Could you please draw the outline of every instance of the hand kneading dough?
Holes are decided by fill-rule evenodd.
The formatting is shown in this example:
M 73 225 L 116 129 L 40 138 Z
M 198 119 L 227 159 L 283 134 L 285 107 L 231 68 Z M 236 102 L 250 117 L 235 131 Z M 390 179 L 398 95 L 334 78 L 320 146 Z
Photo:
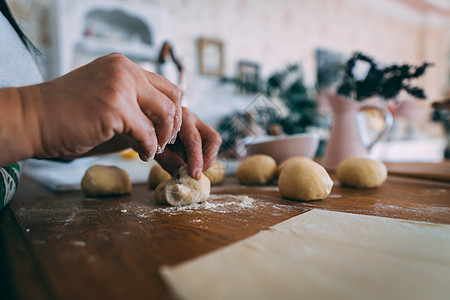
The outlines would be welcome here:
M 324 168 L 317 163 L 311 160 L 300 160 L 289 164 L 283 169 L 280 175 L 278 183 L 279 189 L 282 195 L 287 198 L 295 200 L 300 200 L 305 201 L 322 199 L 328 196 L 331 191 L 333 184 L 333 182 Z
M 217 161 L 215 161 L 204 173 L 204 174 L 210 181 L 211 185 L 215 185 L 219 184 L 223 182 L 225 178 L 225 168 L 222 164 Z
M 339 164 L 337 169 L 336 176 L 341 183 L 346 186 L 362 188 L 372 188 L 380 186 L 387 178 L 387 168 L 382 162 L 370 159 L 356 157 L 352 157 L 346 159 Z
M 205 201 L 209 197 L 210 191 L 210 181 L 206 176 L 202 174 L 201 179 L 197 180 L 193 178 L 188 174 L 188 170 L 186 166 L 180 168 L 180 178 L 167 180 L 159 185 L 156 189 L 154 195 L 156 202 L 162 204 L 169 204 L 173 206 L 179 206 L 197 203 Z
M 151 168 L 151 169 L 148 180 L 148 185 L 150 189 L 154 189 L 161 183 L 171 178 L 171 175 L 166 171 L 157 163 Z
M 280 175 L 282 170 L 289 164 L 293 162 L 305 160 L 311 161 L 312 160 L 307 157 L 303 156 L 296 156 L 289 158 L 283 161 L 277 168 L 277 172 L 278 176 Z
M 81 188 L 86 197 L 94 197 L 111 196 L 127 194 L 131 192 L 132 187 L 131 180 L 127 172 L 115 166 L 103 166 L 97 165 L 89 168 L 82 179 L 81 184 Z
M 247 185 L 262 185 L 266 184 L 270 181 L 276 176 L 277 166 L 276 161 L 271 157 L 267 155 L 257 154 L 244 159 L 238 167 L 236 171 L 236 175 L 239 183 Z

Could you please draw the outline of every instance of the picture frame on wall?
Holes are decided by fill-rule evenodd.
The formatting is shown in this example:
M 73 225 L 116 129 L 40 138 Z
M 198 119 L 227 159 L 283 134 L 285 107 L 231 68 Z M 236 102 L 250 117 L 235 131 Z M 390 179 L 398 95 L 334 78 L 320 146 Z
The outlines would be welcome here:
M 204 38 L 200 38 L 198 42 L 199 56 L 199 69 L 201 74 L 211 76 L 221 77 L 223 74 L 224 65 L 223 42 L 219 40 L 215 39 Z
M 260 66 L 258 63 L 249 61 L 242 60 L 238 62 L 239 75 L 238 73 L 240 93 L 254 93 L 259 91 L 260 81 Z

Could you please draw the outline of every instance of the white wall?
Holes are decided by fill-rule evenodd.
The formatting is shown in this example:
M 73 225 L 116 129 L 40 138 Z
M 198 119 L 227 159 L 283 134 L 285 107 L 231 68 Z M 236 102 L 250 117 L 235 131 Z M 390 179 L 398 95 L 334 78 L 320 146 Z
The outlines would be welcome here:
M 280 1 L 274 0 L 148 0 L 134 2 L 142 2 L 157 7 L 170 16 L 174 31 L 173 40 L 177 53 L 181 54 L 188 72 L 188 87 L 187 94 L 189 107 L 209 123 L 215 125 L 221 116 L 237 109 L 243 109 L 251 102 L 252 96 L 239 95 L 234 87 L 220 84 L 217 78 L 203 76 L 199 74 L 196 42 L 199 37 L 217 38 L 223 41 L 225 46 L 225 75 L 232 76 L 237 73 L 237 60 L 248 60 L 260 63 L 262 67 L 262 74 L 266 76 L 292 62 L 302 62 L 309 82 L 313 83 L 315 76 L 314 50 L 318 47 L 323 47 L 349 54 L 356 50 L 363 50 L 380 61 L 419 64 L 425 60 L 435 62 L 436 66 L 430 70 L 421 82 L 424 86 L 430 99 L 442 98 L 449 89 L 447 85 L 449 73 L 448 61 L 450 57 L 450 24 L 442 17 L 421 14 L 392 0 L 284 0 Z M 46 18 L 50 0 L 9 0 L 24 29 L 36 43 L 45 47 L 53 38 L 46 33 Z

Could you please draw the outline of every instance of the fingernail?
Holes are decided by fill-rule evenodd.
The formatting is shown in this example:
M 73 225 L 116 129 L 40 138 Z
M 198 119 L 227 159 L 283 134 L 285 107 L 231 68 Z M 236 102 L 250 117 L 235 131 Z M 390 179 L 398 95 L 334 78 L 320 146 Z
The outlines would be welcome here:
M 149 162 L 153 160 L 155 156 L 155 153 L 154 153 L 149 157 L 147 158 L 146 162 Z
M 202 170 L 198 168 L 194 170 L 194 175 L 195 179 L 199 179 L 201 178 Z
M 174 144 L 177 138 L 177 133 L 175 133 L 169 141 L 169 144 Z
M 164 152 L 166 145 L 166 144 L 162 147 L 161 147 L 158 145 L 157 144 L 156 154 L 160 154 Z
M 143 154 L 139 154 L 139 156 L 142 161 L 147 162 L 148 161 L 148 157 L 147 156 Z

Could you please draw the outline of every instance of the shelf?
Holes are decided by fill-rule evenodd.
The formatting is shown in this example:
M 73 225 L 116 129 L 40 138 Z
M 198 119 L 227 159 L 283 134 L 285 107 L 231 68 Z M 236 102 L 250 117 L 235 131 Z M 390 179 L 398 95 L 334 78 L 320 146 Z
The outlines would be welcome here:
M 82 50 L 89 53 L 102 55 L 107 54 L 114 52 L 119 52 L 131 59 L 137 59 L 155 61 L 157 58 L 157 52 L 152 46 L 142 43 L 113 42 L 105 41 L 97 39 L 90 38 L 88 39 L 84 39 L 76 45 Z

